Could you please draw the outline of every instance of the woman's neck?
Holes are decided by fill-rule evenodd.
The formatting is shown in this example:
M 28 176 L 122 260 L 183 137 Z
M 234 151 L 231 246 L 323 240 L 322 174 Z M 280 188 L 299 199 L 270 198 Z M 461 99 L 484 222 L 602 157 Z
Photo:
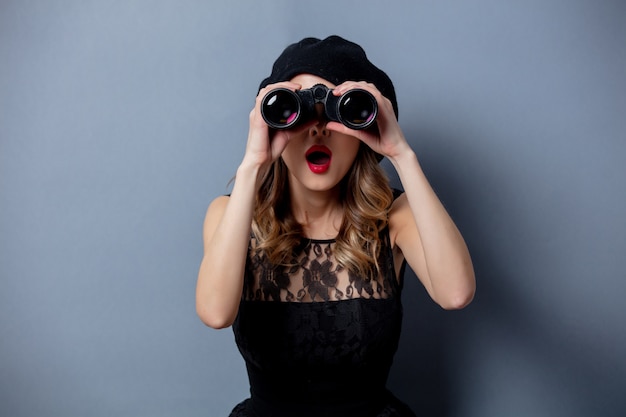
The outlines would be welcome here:
M 299 191 L 291 190 L 291 208 L 295 218 L 302 226 L 305 236 L 312 239 L 330 239 L 336 237 L 341 226 L 343 218 L 343 207 L 340 200 L 339 189 L 327 191 Z

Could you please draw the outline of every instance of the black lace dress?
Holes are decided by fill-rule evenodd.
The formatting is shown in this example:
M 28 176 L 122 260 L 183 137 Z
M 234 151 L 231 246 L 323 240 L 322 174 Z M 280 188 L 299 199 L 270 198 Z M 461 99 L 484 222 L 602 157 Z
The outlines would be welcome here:
M 251 243 L 243 295 L 238 316 L 233 326 L 236 342 L 245 361 L 249 377 L 251 397 L 235 407 L 229 417 L 408 417 L 416 415 L 386 389 L 386 381 L 398 343 L 402 320 L 401 283 L 396 278 L 388 230 L 381 232 L 383 245 L 379 262 L 381 273 L 376 277 L 357 277 L 338 266 L 333 256 L 335 241 L 304 239 L 297 250 L 299 262 L 297 266 L 277 269 L 261 256 L 254 254 L 254 238 Z

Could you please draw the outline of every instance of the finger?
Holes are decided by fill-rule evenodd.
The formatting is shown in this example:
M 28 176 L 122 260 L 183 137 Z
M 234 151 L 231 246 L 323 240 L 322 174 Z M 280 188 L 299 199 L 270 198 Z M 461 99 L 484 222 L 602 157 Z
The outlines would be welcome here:
M 346 81 L 333 89 L 333 93 L 336 95 L 340 95 L 345 93 L 353 89 L 358 88 L 363 89 L 375 95 L 376 93 L 380 94 L 378 90 L 374 84 L 362 81 Z
M 341 123 L 332 121 L 328 122 L 326 126 L 328 130 L 343 134 L 354 137 L 366 143 L 370 143 L 377 138 L 377 135 L 372 131 L 368 129 L 361 130 L 357 130 L 351 129 Z
M 260 89 L 257 95 L 257 99 L 261 99 L 269 92 L 275 89 L 280 88 L 285 88 L 289 89 L 293 91 L 300 90 L 303 85 L 289 81 L 282 82 L 270 84 Z
M 317 123 L 314 119 L 305 123 L 289 129 L 280 130 L 274 129 L 269 129 L 270 135 L 270 143 L 273 159 L 278 158 L 282 153 L 290 141 L 297 137 L 302 135 L 304 132 Z

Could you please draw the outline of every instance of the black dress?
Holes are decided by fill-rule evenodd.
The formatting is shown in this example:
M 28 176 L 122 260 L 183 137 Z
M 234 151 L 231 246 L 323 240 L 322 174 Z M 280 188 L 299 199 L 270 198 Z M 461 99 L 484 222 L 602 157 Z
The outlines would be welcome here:
M 304 240 L 296 250 L 298 265 L 287 268 L 274 268 L 265 258 L 254 253 L 254 239 L 252 239 L 247 263 L 243 297 L 233 329 L 237 345 L 245 361 L 249 377 L 251 397 L 236 406 L 229 417 L 415 417 L 414 413 L 386 389 L 386 381 L 398 343 L 402 321 L 401 284 L 396 278 L 388 229 L 381 231 L 382 246 L 379 260 L 380 273 L 373 277 L 359 277 L 338 266 L 334 256 L 335 240 Z

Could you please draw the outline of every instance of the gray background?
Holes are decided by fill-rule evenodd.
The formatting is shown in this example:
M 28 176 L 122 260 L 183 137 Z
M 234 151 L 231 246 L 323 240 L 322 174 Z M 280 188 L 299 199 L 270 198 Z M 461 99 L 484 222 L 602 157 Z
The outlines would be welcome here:
M 626 305 L 626 221 L 626 75 L 626 5 L 621 1 L 572 0 L 496 1 L 196 1 L 0 1 L 0 416 L 223 416 L 247 394 L 247 379 L 230 330 L 216 331 L 205 328 L 195 316 L 194 295 L 196 275 L 201 255 L 201 223 L 210 199 L 229 191 L 228 184 L 244 152 L 248 116 L 258 84 L 284 46 L 304 36 L 338 34 L 359 42 L 396 83 L 401 123 L 432 183 L 465 235 L 475 262 L 479 293 L 469 309 L 446 313 L 430 302 L 412 274 L 407 273 L 404 332 L 389 385 L 422 416 L 626 416 Z

